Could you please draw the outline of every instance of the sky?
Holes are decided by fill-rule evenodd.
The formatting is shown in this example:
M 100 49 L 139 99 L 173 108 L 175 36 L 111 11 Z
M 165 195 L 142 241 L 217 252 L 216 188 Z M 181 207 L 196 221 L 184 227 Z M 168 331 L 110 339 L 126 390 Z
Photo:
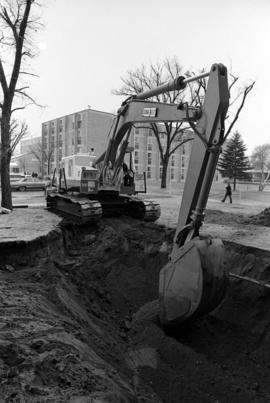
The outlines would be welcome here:
M 42 19 L 44 26 L 42 31 L 36 33 L 35 40 L 39 49 L 39 54 L 31 63 L 31 69 L 40 77 L 32 79 L 30 93 L 43 108 L 29 106 L 21 115 L 28 125 L 31 136 L 41 136 L 41 123 L 56 118 L 88 108 L 114 113 L 119 107 L 123 98 L 112 94 L 112 90 L 121 87 L 121 77 L 125 77 L 128 70 L 134 70 L 143 64 L 147 65 L 162 60 L 167 57 L 176 57 L 184 69 L 198 70 L 203 67 L 210 68 L 213 63 L 223 63 L 238 76 L 240 86 L 256 81 L 254 88 L 249 94 L 244 108 L 234 129 L 239 131 L 247 148 L 248 153 L 252 152 L 255 146 L 270 142 L 268 123 L 270 88 L 270 57 L 269 53 L 270 33 L 270 0 L 264 0 L 126 0 L 43 0 Z

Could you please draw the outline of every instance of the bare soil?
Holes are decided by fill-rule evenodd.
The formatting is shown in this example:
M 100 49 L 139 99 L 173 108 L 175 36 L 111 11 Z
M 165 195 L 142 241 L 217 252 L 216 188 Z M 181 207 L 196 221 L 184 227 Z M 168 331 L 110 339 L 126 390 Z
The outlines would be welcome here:
M 69 402 L 76 403 L 163 402 L 168 403 L 237 402 L 270 402 L 270 312 L 269 308 L 270 294 L 267 289 L 234 279 L 230 281 L 227 294 L 221 305 L 212 313 L 202 318 L 186 322 L 173 334 L 165 333 L 152 318 L 134 322 L 134 315 L 144 304 L 157 298 L 159 271 L 167 261 L 171 248 L 174 231 L 161 225 L 143 223 L 129 218 L 110 218 L 91 226 L 75 226 L 65 221 L 53 231 L 36 239 L 2 244 L 0 248 L 0 302 L 0 402 Z M 270 252 L 225 241 L 229 270 L 270 283 Z M 207 211 L 207 222 L 228 223 L 242 227 L 255 218 L 216 211 Z

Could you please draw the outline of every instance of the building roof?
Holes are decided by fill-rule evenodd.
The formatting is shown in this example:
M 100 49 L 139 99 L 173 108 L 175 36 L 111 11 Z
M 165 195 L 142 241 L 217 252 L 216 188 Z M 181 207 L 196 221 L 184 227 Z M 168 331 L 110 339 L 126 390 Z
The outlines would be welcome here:
M 41 123 L 44 124 L 53 121 L 57 120 L 70 116 L 78 114 L 85 112 L 94 112 L 94 113 L 110 115 L 110 116 L 115 117 L 116 115 L 112 113 L 96 110 L 89 108 L 79 111 L 64 115 L 58 117 L 53 119 L 48 120 Z

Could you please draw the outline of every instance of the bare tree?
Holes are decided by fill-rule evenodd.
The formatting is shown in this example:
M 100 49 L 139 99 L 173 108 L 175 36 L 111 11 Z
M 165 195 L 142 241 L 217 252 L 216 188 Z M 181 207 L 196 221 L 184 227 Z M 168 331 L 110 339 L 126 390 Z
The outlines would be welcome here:
M 13 119 L 10 124 L 10 135 L 11 143 L 10 141 L 11 156 L 11 158 L 18 144 L 22 138 L 28 134 L 28 127 L 25 122 L 19 123 L 17 120 Z M 1 157 L 0 159 L 0 171 L 1 169 Z M 0 143 L 1 145 L 1 140 Z M 1 151 L 0 153 L 1 155 Z
M 41 140 L 38 142 L 33 146 L 30 146 L 29 149 L 31 154 L 33 154 L 40 164 L 41 169 L 43 164 L 47 165 L 46 166 L 46 174 L 49 175 L 50 173 L 50 169 L 52 158 L 54 154 L 54 146 L 51 144 L 47 150 L 46 149 L 42 147 L 42 143 Z
M 24 122 L 20 123 L 16 120 L 14 118 L 11 122 L 10 127 L 11 149 L 11 156 L 12 156 L 17 146 L 23 137 L 25 137 L 28 133 L 28 127 L 26 123 Z
M 261 176 L 259 190 L 263 190 L 264 185 L 263 185 L 265 178 L 265 173 L 269 172 L 270 166 L 270 143 L 265 143 L 267 144 L 260 145 L 256 147 L 255 148 L 252 153 L 251 158 L 251 162 L 254 168 L 260 170 Z
M 121 78 L 123 85 L 119 90 L 114 90 L 113 93 L 117 95 L 131 96 L 163 84 L 175 77 L 183 75 L 187 77 L 195 75 L 194 71 L 185 71 L 175 57 L 171 59 L 166 58 L 160 63 L 152 63 L 148 68 L 144 65 L 134 71 L 128 71 L 125 78 Z M 152 129 L 158 144 L 162 166 L 161 188 L 165 188 L 167 179 L 167 170 L 170 158 L 177 149 L 186 142 L 192 140 L 192 137 L 186 135 L 187 129 L 190 134 L 191 128 L 187 122 L 169 123 L 165 123 L 161 125 L 150 124 L 150 128 Z M 187 102 L 190 106 L 197 107 L 201 107 L 203 103 L 207 86 L 207 79 L 202 79 L 197 81 L 190 83 L 185 90 L 169 92 L 153 97 L 152 100 L 160 102 L 183 104 Z M 225 138 L 229 135 L 233 127 L 236 122 L 243 107 L 247 96 L 254 86 L 254 81 L 252 84 L 238 90 L 236 94 L 231 101 L 231 106 L 236 107 L 236 111 L 233 115 L 231 120 L 229 115 L 227 116 L 229 127 L 226 133 Z M 231 93 L 235 87 L 239 79 L 232 74 L 229 74 L 230 82 Z M 163 145 L 160 139 L 160 133 L 165 134 L 165 144 Z M 205 73 L 206 69 L 201 69 L 196 74 Z
M 1 119 L 1 160 L 2 206 L 7 208 L 12 209 L 12 202 L 9 173 L 9 169 L 13 146 L 12 139 L 12 115 L 16 110 L 23 109 L 30 103 L 35 102 L 27 92 L 29 87 L 21 78 L 32 73 L 24 71 L 23 66 L 26 60 L 34 56 L 34 50 L 33 43 L 31 39 L 31 31 L 37 31 L 38 25 L 38 18 L 32 17 L 33 11 L 33 4 L 38 4 L 33 0 L 2 0 L 0 7 L 0 42 L 2 50 L 0 57 L 0 106 L 2 114 Z

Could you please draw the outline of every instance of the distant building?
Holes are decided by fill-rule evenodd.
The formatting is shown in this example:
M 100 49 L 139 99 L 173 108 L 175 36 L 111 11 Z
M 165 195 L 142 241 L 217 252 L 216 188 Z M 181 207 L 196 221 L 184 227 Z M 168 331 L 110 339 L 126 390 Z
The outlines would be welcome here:
M 19 173 L 20 171 L 20 167 L 18 163 L 16 162 L 10 162 L 10 173 Z
M 23 171 L 29 174 L 34 172 L 40 174 L 41 174 L 41 136 L 37 137 L 30 138 L 22 139 L 20 143 L 20 155 L 18 159 L 18 163 L 19 163 Z
M 150 128 L 141 127 L 137 126 L 134 130 L 130 140 L 131 144 L 134 148 L 134 165 L 136 172 L 141 173 L 146 172 L 147 183 L 150 185 L 156 186 L 160 185 L 160 181 L 162 176 L 162 163 L 157 140 Z M 185 134 L 181 137 L 181 141 L 190 138 L 191 141 L 189 141 L 179 146 L 170 158 L 170 159 L 167 171 L 167 184 L 183 184 L 186 178 L 187 171 L 192 143 L 192 132 L 187 130 Z M 166 135 L 160 132 L 160 140 L 163 147 L 165 149 Z M 178 141 L 174 141 L 173 147 L 177 146 Z
M 106 148 L 108 136 L 115 116 L 113 114 L 90 109 L 85 110 L 61 117 L 42 123 L 42 148 L 43 152 L 42 169 L 43 175 L 52 173 L 55 167 L 57 167 L 62 157 L 80 153 L 85 153 L 90 152 L 93 147 L 97 156 L 102 154 Z

